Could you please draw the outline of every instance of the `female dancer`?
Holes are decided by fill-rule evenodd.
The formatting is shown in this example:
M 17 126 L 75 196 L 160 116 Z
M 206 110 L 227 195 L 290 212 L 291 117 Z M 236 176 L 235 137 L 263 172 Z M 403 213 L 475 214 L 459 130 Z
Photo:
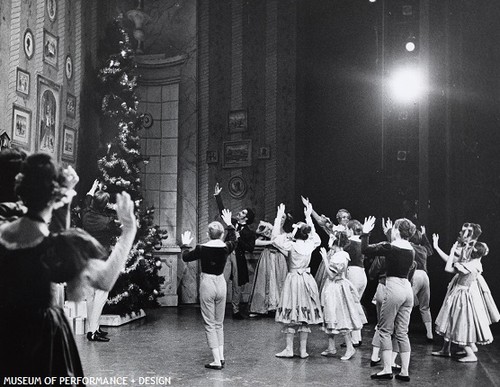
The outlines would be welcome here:
M 213 355 L 213 362 L 205 365 L 206 368 L 220 370 L 225 366 L 224 349 L 224 341 L 223 324 L 225 312 L 227 285 L 223 273 L 227 258 L 235 248 L 237 244 L 235 230 L 232 224 L 231 212 L 223 208 L 221 216 L 226 225 L 227 234 L 225 243 L 221 240 L 224 236 L 224 226 L 218 221 L 211 222 L 208 226 L 208 234 L 210 241 L 202 245 L 197 245 L 195 249 L 189 251 L 189 246 L 193 239 L 189 230 L 181 235 L 183 254 L 183 261 L 187 262 L 201 260 L 200 293 L 200 307 L 208 343 Z
M 426 230 L 424 226 L 421 226 L 421 231 L 417 230 L 414 235 L 410 238 L 410 242 L 415 252 L 416 269 L 414 275 L 413 274 L 412 286 L 416 303 L 418 305 L 422 320 L 425 326 L 427 341 L 432 342 L 433 341 L 432 320 L 430 309 L 430 283 L 427 271 L 427 258 L 433 254 L 433 250 L 426 235 Z
M 488 248 L 486 244 L 479 242 L 475 242 L 468 262 L 454 260 L 454 255 L 450 254 L 446 265 L 445 270 L 458 275 L 454 285 L 447 294 L 436 320 L 436 332 L 446 338 L 448 342 L 452 342 L 464 347 L 466 356 L 457 360 L 461 362 L 477 362 L 473 344 L 489 344 L 494 340 L 489 327 L 490 323 L 487 310 L 484 305 L 476 280 L 482 271 L 480 258 L 488 254 Z M 432 235 L 436 246 L 440 237 L 436 233 Z
M 330 238 L 334 238 L 337 231 L 346 231 L 349 220 L 350 221 L 351 217 L 350 213 L 345 209 L 341 209 L 337 211 L 336 218 L 339 225 L 334 225 L 330 219 L 324 215 L 319 215 L 313 208 L 311 214 L 314 219 Z M 320 294 L 327 276 L 326 270 L 322 259 L 320 263 L 316 273 L 315 278 Z M 301 199 L 304 205 L 305 206 L 312 205 L 308 198 L 301 196 Z
M 320 354 L 323 356 L 332 356 L 336 353 L 335 340 L 335 335 L 341 334 L 345 337 L 345 341 L 347 349 L 341 360 L 349 360 L 355 353 L 350 334 L 353 330 L 359 330 L 367 321 L 359 300 L 359 295 L 354 285 L 346 278 L 346 274 L 349 260 L 349 254 L 343 249 L 350 243 L 346 232 L 338 232 L 332 248 L 327 254 L 326 248 L 321 248 L 320 252 L 327 271 L 328 277 L 323 288 L 321 295 L 321 304 L 323 308 L 324 320 L 323 329 L 329 336 L 329 345 L 327 349 Z
M 481 225 L 467 222 L 463 224 L 462 228 L 456 241 L 453 245 L 448 256 L 439 246 L 439 234 L 433 234 L 433 247 L 446 264 L 451 256 L 455 262 L 469 262 L 473 248 L 473 247 L 482 232 Z M 431 355 L 442 357 L 451 357 L 451 342 L 444 336 L 443 347 L 438 351 L 433 351 Z M 456 284 L 459 277 L 457 273 L 449 283 L 445 297 L 445 300 Z M 473 351 L 477 351 L 475 344 L 472 344 Z
M 78 178 L 72 169 L 60 170 L 47 154 L 33 154 L 26 159 L 17 178 L 16 190 L 28 209 L 26 215 L 12 222 L 0 226 L 0 311 L 2 315 L 0 322 L 0 353 L 2 360 L 0 364 L 0 374 L 15 376 L 83 376 L 82 366 L 70 326 L 61 307 L 54 305 L 50 282 L 67 282 L 68 298 L 74 300 L 82 299 L 84 287 L 89 286 L 107 291 L 111 289 L 124 266 L 136 233 L 136 221 L 130 196 L 125 193 L 117 195 L 117 215 L 122 224 L 122 233 L 110 256 L 106 261 L 102 260 L 106 253 L 100 244 L 83 230 L 73 229 L 52 235 L 47 228 L 54 209 L 71 201 Z M 11 332 L 23 332 L 18 335 Z M 80 380 L 75 384 L 82 385 Z
M 361 251 L 361 243 L 360 236 L 362 233 L 362 224 L 357 220 L 350 220 L 347 224 L 347 229 L 350 243 L 345 247 L 345 251 L 348 253 L 350 258 L 347 270 L 347 279 L 353 284 L 357 291 L 360 302 L 366 288 L 367 282 L 367 278 L 364 266 L 364 256 Z M 352 343 L 354 347 L 360 346 L 362 340 L 361 333 L 361 329 L 356 329 L 351 332 Z
M 404 218 L 396 220 L 391 232 L 392 242 L 383 242 L 372 245 L 368 245 L 368 234 L 374 229 L 375 217 L 370 217 L 363 223 L 363 233 L 361 237 L 362 251 L 365 254 L 380 255 L 385 256 L 386 276 L 385 296 L 381 306 L 378 326 L 381 343 L 383 368 L 381 372 L 371 375 L 371 379 L 393 379 L 392 366 L 393 356 L 391 335 L 394 335 L 399 347 L 402 364 L 400 374 L 395 375 L 397 379 L 404 381 L 410 381 L 408 372 L 411 348 L 407 333 L 411 311 L 413 306 L 413 294 L 408 276 L 414 260 L 414 251 L 408 240 L 415 231 L 415 224 Z
M 252 290 L 249 301 L 249 305 L 250 317 L 255 317 L 259 314 L 262 315 L 274 313 L 277 308 L 283 286 L 287 273 L 287 265 L 285 252 L 274 246 L 271 237 L 274 226 L 269 223 L 261 221 L 257 229 L 256 233 L 259 237 L 255 240 L 255 245 L 264 247 L 262 252 L 256 265 Z M 281 221 L 279 234 L 285 234 L 285 224 L 290 222 L 291 215 L 285 214 Z
M 323 322 L 317 285 L 310 273 L 309 265 L 312 251 L 320 245 L 321 241 L 315 230 L 311 217 L 312 207 L 309 203 L 304 210 L 306 223 L 301 222 L 294 224 L 294 230 L 290 237 L 285 234 L 279 235 L 280 224 L 285 213 L 285 204 L 279 204 L 273 230 L 274 244 L 288 253 L 288 273 L 286 277 L 276 315 L 275 320 L 284 324 L 282 332 L 286 334 L 286 348 L 275 356 L 279 357 L 293 358 L 293 343 L 295 331 L 300 333 L 300 357 L 305 359 L 309 356 L 306 349 L 308 334 L 310 330 L 309 325 Z

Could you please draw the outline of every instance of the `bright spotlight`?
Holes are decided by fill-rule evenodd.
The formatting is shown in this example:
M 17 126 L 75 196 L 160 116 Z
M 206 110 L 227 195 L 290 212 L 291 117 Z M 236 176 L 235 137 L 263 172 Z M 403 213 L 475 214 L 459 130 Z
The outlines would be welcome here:
M 405 48 L 408 52 L 412 52 L 414 51 L 416 47 L 414 42 L 410 41 L 405 44 Z
M 409 67 L 400 69 L 394 72 L 390 80 L 390 88 L 395 99 L 401 102 L 412 102 L 419 98 L 424 89 L 424 80 L 421 71 L 417 68 Z

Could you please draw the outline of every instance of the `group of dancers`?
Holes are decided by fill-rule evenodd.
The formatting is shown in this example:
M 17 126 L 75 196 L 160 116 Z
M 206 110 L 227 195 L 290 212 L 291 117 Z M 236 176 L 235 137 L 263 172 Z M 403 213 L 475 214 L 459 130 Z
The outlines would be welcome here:
M 372 343 L 371 366 L 383 365 L 382 371 L 371 375 L 371 379 L 387 379 L 410 380 L 409 371 L 411 347 L 407 332 L 413 306 L 419 306 L 428 341 L 433 341 L 432 319 L 429 306 L 430 290 L 426 259 L 434 253 L 423 226 L 418 230 L 413 222 L 406 218 L 381 220 L 387 241 L 369 244 L 369 236 L 377 220 L 371 216 L 361 222 L 351 219 L 350 213 L 344 208 L 337 213 L 337 226 L 326 215 L 319 215 L 307 198 L 302 197 L 305 219 L 287 227 L 291 219 L 283 203 L 279 205 L 274 223 L 260 222 L 255 235 L 255 245 L 264 247 L 256 266 L 249 306 L 250 316 L 273 314 L 282 327 L 287 346 L 275 356 L 282 358 L 294 358 L 294 336 L 299 333 L 299 357 L 308 358 L 307 341 L 312 326 L 318 325 L 328 338 L 328 346 L 320 355 L 328 357 L 337 357 L 336 336 L 342 336 L 345 351 L 339 358 L 347 361 L 355 355 L 357 346 L 361 345 L 361 329 L 367 321 L 360 301 L 367 284 L 364 260 L 369 259 L 369 276 L 379 284 L 373 300 L 377 311 L 377 324 Z M 488 344 L 494 340 L 489 325 L 500 320 L 500 315 L 482 275 L 481 258 L 488 254 L 487 244 L 477 241 L 481 232 L 480 225 L 466 223 L 448 255 L 438 246 L 439 234 L 433 234 L 433 246 L 446 263 L 445 271 L 456 274 L 450 283 L 441 309 L 435 322 L 435 332 L 444 337 L 444 347 L 439 351 L 431 352 L 435 356 L 451 356 L 450 347 L 452 342 L 463 348 L 464 357 L 457 359 L 462 362 L 476 362 L 476 344 Z M 200 303 L 207 337 L 214 359 L 206 368 L 221 369 L 225 366 L 223 325 L 226 296 L 226 279 L 224 273 L 230 265 L 232 251 L 238 248 L 241 236 L 238 230 L 246 229 L 245 240 L 240 249 L 240 255 L 253 250 L 253 246 L 249 247 L 248 209 L 241 210 L 235 218 L 221 205 L 220 188 L 217 183 L 215 193 L 227 231 L 224 244 L 224 227 L 218 222 L 212 222 L 208 228 L 209 242 L 190 251 L 188 246 L 192 239 L 189 233 L 182 234 L 184 261 L 201 259 Z M 319 247 L 322 260 L 314 278 L 310 269 L 311 254 Z M 320 247 L 322 241 L 316 231 L 315 222 L 329 235 L 328 247 Z M 231 270 L 235 275 L 242 270 Z
M 372 375 L 372 379 L 393 379 L 395 367 L 399 372 L 394 376 L 401 381 L 409 381 L 410 346 L 408 328 L 412 307 L 418 302 L 429 340 L 433 339 L 429 306 L 429 283 L 425 261 L 433 252 L 423 228 L 419 229 L 407 218 L 382 221 L 387 241 L 370 245 L 369 236 L 375 225 L 375 218 L 370 216 L 363 223 L 351 219 L 348 210 L 338 211 L 336 226 L 327 216 L 317 214 L 308 198 L 302 198 L 305 220 L 293 223 L 284 205 L 280 204 L 273 224 L 261 224 L 256 235 L 248 226 L 256 219 L 253 210 L 246 208 L 233 215 L 222 204 L 220 187 L 216 185 L 215 194 L 223 222 L 213 221 L 207 227 L 209 241 L 191 249 L 192 237 L 188 230 L 181 235 L 184 261 L 200 260 L 200 303 L 207 339 L 214 360 L 206 368 L 221 370 L 225 366 L 223 326 L 228 278 L 233 282 L 233 317 L 237 318 L 241 285 L 248 281 L 245 253 L 261 245 L 263 249 L 256 269 L 249 311 L 258 315 L 273 312 L 285 335 L 286 346 L 276 357 L 289 358 L 294 357 L 294 336 L 299 333 L 299 357 L 308 358 L 307 341 L 312 326 L 319 325 L 328 338 L 328 346 L 320 355 L 328 357 L 337 356 L 336 336 L 342 336 L 346 349 L 340 360 L 351 360 L 361 342 L 361 329 L 367 321 L 360 301 L 367 282 L 363 259 L 371 259 L 369 277 L 379 280 L 375 298 L 378 322 L 372 344 L 371 367 L 382 363 L 384 369 Z M 47 155 L 38 153 L 22 159 L 14 154 L 0 155 L 2 166 L 0 193 L 0 279 L 0 351 L 3 360 L 0 364 L 0 375 L 25 376 L 65 375 L 83 377 L 82 367 L 74 338 L 61 306 L 54 302 L 52 284 L 66 282 L 68 299 L 80 300 L 88 288 L 108 292 L 124 267 L 136 233 L 137 223 L 134 213 L 134 204 L 127 193 L 117 194 L 116 213 L 121 226 L 119 239 L 110 252 L 86 231 L 69 228 L 69 207 L 79 179 L 73 168 L 61 168 Z M 494 340 L 489 325 L 500 320 L 500 315 L 482 273 L 481 259 L 488 254 L 488 245 L 478 241 L 482 229 L 477 224 L 465 223 L 456 242 L 448 255 L 439 247 L 439 235 L 433 234 L 433 247 L 446 263 L 445 271 L 456 274 L 450 282 L 443 304 L 435 322 L 435 332 L 444 337 L 443 349 L 431 353 L 436 356 L 451 356 L 451 343 L 463 347 L 464 355 L 459 362 L 477 362 L 477 344 L 488 344 Z M 321 244 L 314 221 L 329 235 L 328 247 L 320 247 L 322 262 L 314 278 L 310 271 L 311 255 Z M 93 340 L 99 334 L 97 325 L 91 333 Z M 399 354 L 400 366 L 394 362 Z M 22 330 L 21 336 L 11 333 Z

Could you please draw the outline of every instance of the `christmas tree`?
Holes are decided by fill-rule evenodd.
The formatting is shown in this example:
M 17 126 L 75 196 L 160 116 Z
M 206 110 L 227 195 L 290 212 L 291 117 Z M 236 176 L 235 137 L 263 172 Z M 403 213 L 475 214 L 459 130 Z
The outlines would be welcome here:
M 138 312 L 141 308 L 158 306 L 157 298 L 162 295 L 159 287 L 165 280 L 158 274 L 162 264 L 156 253 L 162 246 L 162 240 L 168 237 L 167 232 L 154 225 L 154 208 L 144 208 L 142 204 L 140 167 L 147 163 L 147 158 L 140 154 L 139 131 L 143 128 L 142 121 L 143 117 L 137 112 L 138 100 L 135 90 L 137 86 L 136 64 L 134 55 L 128 35 L 122 26 L 121 19 L 115 19 L 106 34 L 107 60 L 99 70 L 98 77 L 102 93 L 101 105 L 103 138 L 107 144 L 103 155 L 98 161 L 98 168 L 101 175 L 99 180 L 104 184 L 103 188 L 114 198 L 117 192 L 127 191 L 135 203 L 139 226 L 135 242 L 128 259 L 125 270 L 120 276 L 110 294 L 104 312 L 122 315 L 133 311 Z

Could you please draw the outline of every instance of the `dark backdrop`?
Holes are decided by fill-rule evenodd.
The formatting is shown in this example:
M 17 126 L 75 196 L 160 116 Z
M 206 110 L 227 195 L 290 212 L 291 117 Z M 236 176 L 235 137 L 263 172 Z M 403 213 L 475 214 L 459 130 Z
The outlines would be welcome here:
M 391 179 L 381 169 L 381 98 L 380 35 L 380 2 L 337 0 L 299 1 L 297 57 L 297 155 L 299 160 L 298 191 L 311 199 L 316 210 L 333 218 L 338 208 L 346 208 L 361 221 L 368 215 L 397 217 L 403 215 L 402 197 L 393 190 Z M 468 1 L 430 2 L 429 35 L 430 72 L 429 113 L 429 210 L 427 226 L 429 239 L 434 231 L 441 235 L 441 247 L 447 251 L 456 238 L 463 222 L 467 221 L 480 223 L 484 230 L 480 239 L 490 246 L 490 255 L 483 260 L 484 275 L 496 299 L 500 303 L 500 281 L 495 280 L 500 268 L 500 239 L 496 237 L 500 227 L 498 212 L 500 193 L 500 113 L 499 91 L 500 87 L 500 49 L 496 37 L 500 36 L 500 4 L 493 0 L 487 0 L 479 7 Z M 442 302 L 450 276 L 444 272 L 444 262 L 436 255 L 429 258 L 429 274 L 431 281 L 431 310 L 435 318 Z M 380 227 L 372 238 L 374 242 L 381 239 Z M 319 256 L 314 256 L 312 265 L 314 270 L 319 262 Z

